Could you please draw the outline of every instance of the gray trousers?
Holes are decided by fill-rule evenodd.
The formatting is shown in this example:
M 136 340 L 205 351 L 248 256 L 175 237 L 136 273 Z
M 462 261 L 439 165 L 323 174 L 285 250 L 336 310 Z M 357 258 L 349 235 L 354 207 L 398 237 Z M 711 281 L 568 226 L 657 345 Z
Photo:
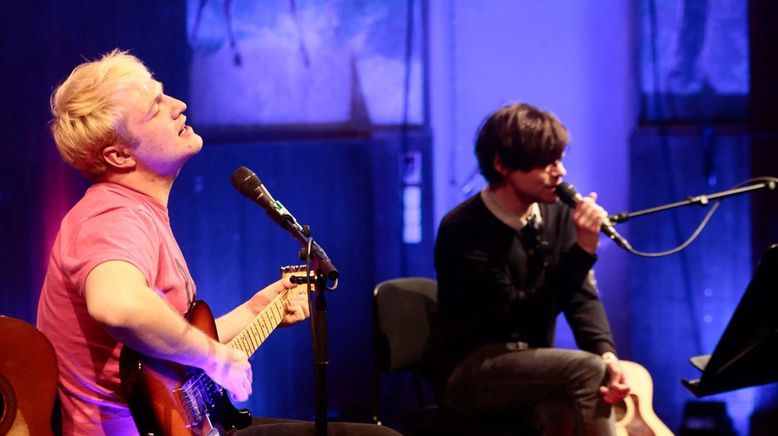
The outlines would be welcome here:
M 455 369 L 447 382 L 442 400 L 447 407 L 474 416 L 505 416 L 513 413 L 532 413 L 535 426 L 543 435 L 614 435 L 615 431 L 610 406 L 603 401 L 598 389 L 606 379 L 606 369 L 601 357 L 585 351 L 548 348 L 528 349 L 515 343 L 485 345 L 468 355 Z

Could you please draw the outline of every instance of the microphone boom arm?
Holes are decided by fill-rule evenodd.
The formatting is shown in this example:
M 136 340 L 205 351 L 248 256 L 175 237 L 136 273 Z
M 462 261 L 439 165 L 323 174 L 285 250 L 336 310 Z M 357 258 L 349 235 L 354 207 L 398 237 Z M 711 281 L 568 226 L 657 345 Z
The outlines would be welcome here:
M 705 194 L 687 198 L 688 199 L 676 202 L 645 209 L 632 212 L 621 212 L 608 217 L 609 221 L 614 224 L 624 222 L 632 218 L 659 212 L 670 209 L 697 204 L 704 206 L 708 205 L 710 201 L 762 189 L 774 190 L 777 185 L 776 180 L 767 180 L 763 182 L 743 187 L 739 187 L 706 195 Z

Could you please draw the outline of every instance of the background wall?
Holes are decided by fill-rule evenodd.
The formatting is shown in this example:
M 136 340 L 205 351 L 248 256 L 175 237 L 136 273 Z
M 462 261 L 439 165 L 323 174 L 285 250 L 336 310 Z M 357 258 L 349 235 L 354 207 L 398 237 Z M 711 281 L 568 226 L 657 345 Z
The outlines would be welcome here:
M 627 209 L 629 172 L 628 157 L 630 134 L 637 121 L 637 103 L 634 32 L 635 12 L 628 2 L 607 2 L 607 7 L 595 8 L 577 1 L 537 2 L 495 1 L 488 8 L 474 2 L 430 2 L 430 29 L 431 115 L 436 161 L 435 185 L 437 218 L 484 186 L 473 151 L 473 140 L 479 124 L 488 113 L 505 104 L 516 101 L 528 101 L 557 115 L 570 131 L 573 139 L 564 162 L 568 169 L 568 180 L 585 193 L 597 191 L 605 208 L 613 212 Z M 612 244 L 602 244 L 597 270 L 599 283 L 619 345 L 625 346 L 628 341 L 626 313 L 620 309 L 626 305 L 626 256 Z M 571 336 L 563 331 L 557 344 L 572 347 Z
M 583 192 L 597 191 L 604 206 L 612 213 L 644 207 L 726 187 L 751 173 L 748 155 L 765 156 L 763 150 L 774 149 L 774 136 L 760 135 L 756 154 L 746 129 L 722 130 L 711 120 L 690 120 L 682 131 L 641 128 L 638 78 L 639 2 L 558 0 L 547 2 L 495 0 L 484 4 L 462 0 L 425 1 L 428 115 L 422 127 L 323 138 L 205 137 L 207 147 L 182 170 L 171 200 L 171 218 L 201 295 L 221 312 L 277 276 L 278 265 L 295 263 L 296 243 L 228 185 L 229 174 L 239 165 L 248 165 L 302 222 L 308 224 L 344 274 L 340 288 L 330 295 L 331 355 L 330 415 L 364 421 L 370 418 L 371 361 L 370 290 L 378 281 L 403 275 L 433 276 L 430 253 L 436 223 L 446 211 L 483 186 L 471 149 L 475 132 L 484 115 L 510 101 L 527 101 L 557 114 L 574 138 L 566 159 L 570 180 Z M 62 216 L 82 193 L 87 183 L 60 161 L 47 130 L 49 93 L 82 58 L 92 59 L 116 47 L 127 48 L 144 60 L 173 96 L 187 98 L 190 55 L 187 50 L 185 2 L 127 2 L 31 0 L 4 5 L 0 20 L 0 102 L 0 142 L 7 155 L 0 165 L 0 234 L 5 250 L 0 267 L 0 313 L 34 322 L 35 310 L 50 247 Z M 621 355 L 642 362 L 651 370 L 656 387 L 655 409 L 674 431 L 683 427 L 683 406 L 693 397 L 680 387 L 679 380 L 696 375 L 684 362 L 692 355 L 711 352 L 758 258 L 751 258 L 749 201 L 729 203 L 688 253 L 658 261 L 631 258 L 604 240 L 596 272 Z M 307 418 L 313 417 L 311 356 L 307 325 L 278 332 L 264 345 L 253 362 L 257 383 L 249 406 L 255 414 Z M 418 244 L 403 244 L 403 177 L 406 151 L 418 151 L 421 157 L 422 239 Z M 649 249 L 673 243 L 698 216 L 683 211 L 674 223 L 668 218 L 619 226 L 638 248 Z M 770 410 L 776 396 L 763 387 L 722 397 L 743 434 L 753 408 Z M 388 402 L 400 408 L 408 402 L 403 380 L 389 380 Z M 758 217 L 774 216 L 775 195 L 759 198 Z M 777 236 L 765 231 L 775 220 L 760 218 L 758 246 Z M 764 159 L 756 160 L 760 173 L 776 175 L 775 165 Z M 573 347 L 571 335 L 562 328 L 557 345 Z M 773 132 L 771 118 L 763 116 L 759 131 Z M 710 185 L 711 171 L 719 178 Z

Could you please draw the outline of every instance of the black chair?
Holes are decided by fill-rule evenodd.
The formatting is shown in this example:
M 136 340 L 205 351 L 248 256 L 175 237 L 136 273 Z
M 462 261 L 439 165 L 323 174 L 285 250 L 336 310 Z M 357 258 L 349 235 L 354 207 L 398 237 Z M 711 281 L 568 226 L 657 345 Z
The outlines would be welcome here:
M 437 308 L 437 282 L 427 278 L 399 278 L 382 282 L 375 287 L 373 301 L 376 367 L 376 388 L 373 421 L 380 424 L 381 379 L 386 374 L 411 373 L 417 402 L 416 408 L 402 426 L 407 435 L 471 435 L 524 434 L 531 433 L 532 426 L 527 416 L 508 417 L 504 420 L 492 418 L 487 420 L 470 417 L 438 405 L 421 375 L 420 366 L 425 352 L 430 331 L 430 320 Z

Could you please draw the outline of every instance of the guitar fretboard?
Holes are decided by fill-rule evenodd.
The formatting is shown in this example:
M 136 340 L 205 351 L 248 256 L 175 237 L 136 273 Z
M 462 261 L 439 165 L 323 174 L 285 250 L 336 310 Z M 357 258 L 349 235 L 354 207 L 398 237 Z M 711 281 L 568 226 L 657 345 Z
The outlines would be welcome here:
M 288 291 L 284 291 L 272 300 L 270 304 L 263 309 L 252 322 L 234 337 L 227 345 L 244 352 L 250 357 L 267 338 L 280 323 L 284 315 L 288 298 Z
M 253 354 L 281 322 L 284 316 L 290 292 L 297 293 L 306 291 L 306 285 L 299 285 L 291 289 L 287 289 L 281 292 L 241 331 L 230 341 L 226 345 L 245 352 L 248 357 L 252 356 Z M 302 266 L 290 266 L 282 268 L 282 275 L 287 277 L 291 274 L 304 271 L 304 265 Z

